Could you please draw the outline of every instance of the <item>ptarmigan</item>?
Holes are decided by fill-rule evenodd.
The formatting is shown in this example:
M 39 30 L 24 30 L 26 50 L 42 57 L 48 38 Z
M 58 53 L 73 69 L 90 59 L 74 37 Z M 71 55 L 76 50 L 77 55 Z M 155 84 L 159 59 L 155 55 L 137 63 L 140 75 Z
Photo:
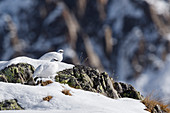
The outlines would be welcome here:
M 52 59 L 50 60 L 54 59 L 52 60 L 56 59 L 54 60 L 61 62 L 63 59 L 63 54 L 64 50 L 60 49 L 60 50 L 57 51 L 59 52 L 51 52 L 44 54 L 41 58 L 40 56 L 39 60 L 47 60 Z
M 49 62 L 50 61 L 45 62 L 37 67 L 33 75 L 33 77 L 34 79 L 39 78 L 49 78 L 54 79 L 54 77 L 58 74 L 56 73 L 58 70 L 58 61 L 55 60 L 57 59 L 53 59 Z

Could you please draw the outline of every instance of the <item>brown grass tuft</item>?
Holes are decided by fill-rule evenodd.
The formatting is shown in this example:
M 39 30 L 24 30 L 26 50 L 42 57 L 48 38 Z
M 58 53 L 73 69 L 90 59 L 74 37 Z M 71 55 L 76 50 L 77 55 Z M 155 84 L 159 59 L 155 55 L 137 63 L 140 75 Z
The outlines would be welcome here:
M 48 80 L 43 82 L 42 81 L 41 86 L 45 86 L 54 82 L 50 80 Z
M 71 91 L 67 89 L 63 89 L 65 90 L 62 90 L 62 93 L 66 95 L 72 96 L 73 95 L 69 92 Z
M 48 101 L 48 102 L 54 97 L 50 96 L 45 97 L 43 99 L 44 101 Z
M 151 99 L 151 96 L 146 97 L 144 100 L 140 101 L 148 108 L 144 109 L 152 113 L 153 113 L 154 107 L 157 105 L 159 105 L 162 111 L 167 112 L 165 113 L 170 113 L 170 108 L 167 107 L 169 106 L 162 103 L 162 102 L 157 100 Z

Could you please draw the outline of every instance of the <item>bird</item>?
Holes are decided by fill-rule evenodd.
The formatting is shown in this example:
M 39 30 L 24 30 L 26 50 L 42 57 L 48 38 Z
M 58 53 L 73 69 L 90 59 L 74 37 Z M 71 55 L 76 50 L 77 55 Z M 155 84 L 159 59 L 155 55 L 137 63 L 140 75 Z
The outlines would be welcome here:
M 59 48 L 58 52 L 49 52 L 40 57 L 39 60 L 47 60 L 51 61 L 52 59 L 58 61 L 59 62 L 61 62 L 63 60 L 63 56 L 64 50 L 60 49 Z M 54 59 L 54 58 L 55 58 L 56 59 Z
M 58 67 L 58 60 L 54 58 L 50 61 L 51 62 L 47 61 L 38 66 L 35 71 L 33 75 L 34 82 L 35 80 L 36 82 L 38 78 L 42 78 L 40 79 L 44 78 L 48 78 L 53 80 L 56 75 L 57 75 Z
M 36 83 L 38 78 L 40 78 L 41 80 L 39 81 L 42 81 L 42 77 L 43 78 L 48 78 L 53 80 L 56 75 L 57 75 L 58 67 L 58 63 L 62 61 L 63 60 L 63 56 L 64 50 L 60 49 L 59 48 L 58 52 L 50 52 L 45 54 L 41 57 L 39 59 L 41 62 L 43 59 L 43 63 L 38 66 L 35 71 L 33 75 L 33 78 Z

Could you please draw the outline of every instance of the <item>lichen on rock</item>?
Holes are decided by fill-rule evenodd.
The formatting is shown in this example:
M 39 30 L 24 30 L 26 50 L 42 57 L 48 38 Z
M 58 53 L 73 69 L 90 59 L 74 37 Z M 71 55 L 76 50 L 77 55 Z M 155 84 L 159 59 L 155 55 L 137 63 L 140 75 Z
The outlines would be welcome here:
M 74 76 L 73 75 L 73 69 L 68 69 L 58 72 L 56 78 L 55 76 L 55 81 L 58 82 L 68 84 L 70 86 L 78 89 L 82 89 L 80 84 L 78 82 L 76 77 Z
M 63 83 L 75 88 L 93 92 L 100 93 L 108 97 L 115 98 L 113 99 L 127 97 L 129 98 L 140 99 L 140 100 L 143 99 L 143 98 L 138 91 L 135 90 L 135 88 L 128 84 L 123 83 L 119 82 L 114 82 L 114 80 L 105 72 L 100 72 L 96 69 L 81 65 L 77 65 L 73 67 L 74 68 L 64 70 L 56 73 L 55 80 L 57 82 Z M 35 85 L 35 83 L 32 76 L 35 70 L 33 66 L 29 64 L 25 63 L 20 63 L 16 64 L 13 64 L 0 71 L 0 81 L 14 83 L 19 83 L 31 85 Z
M 96 69 L 88 67 L 81 65 L 77 65 L 71 69 L 67 69 L 63 71 L 58 72 L 57 74 L 58 74 L 55 78 L 56 82 L 64 83 L 70 85 L 72 87 L 81 89 L 89 91 L 96 92 L 100 93 L 112 98 L 118 98 L 117 91 L 114 89 L 112 81 L 106 72 L 102 73 L 101 73 Z
M 116 98 L 121 98 L 125 97 L 142 100 L 143 98 L 143 96 L 132 86 L 131 85 L 119 82 L 114 82 L 114 80 L 105 72 L 100 72 L 96 69 L 81 65 L 77 65 L 71 69 L 68 69 L 58 72 L 56 77 L 55 78 L 56 82 L 67 84 L 72 87 L 81 89 L 94 92 L 100 93 L 104 95 L 115 99 Z
M 11 100 L 7 100 L 0 102 L 0 110 L 23 110 L 23 108 L 18 104 L 16 99 L 9 99 Z
M 32 76 L 35 70 L 33 66 L 29 64 L 25 63 L 19 63 L 17 64 L 13 64 L 0 71 L 0 81 L 4 82 L 15 83 L 20 83 L 24 84 L 33 85 L 35 84 L 33 79 Z
M 124 97 L 132 98 L 135 99 L 142 100 L 143 98 L 144 97 L 140 94 L 141 93 L 137 91 L 132 85 L 120 82 L 114 82 L 114 88 L 117 90 L 119 97 L 123 98 Z
M 0 81 L 3 82 L 8 82 L 8 81 L 5 75 L 1 74 L 0 75 Z

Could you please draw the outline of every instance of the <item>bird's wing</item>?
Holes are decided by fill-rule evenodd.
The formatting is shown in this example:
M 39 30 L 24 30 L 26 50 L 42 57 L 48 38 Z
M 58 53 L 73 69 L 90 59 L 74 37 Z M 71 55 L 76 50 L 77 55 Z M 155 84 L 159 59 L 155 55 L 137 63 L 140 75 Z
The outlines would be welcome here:
M 41 72 L 42 74 L 43 69 L 43 65 L 39 65 L 36 69 L 33 75 L 33 78 L 40 76 Z

